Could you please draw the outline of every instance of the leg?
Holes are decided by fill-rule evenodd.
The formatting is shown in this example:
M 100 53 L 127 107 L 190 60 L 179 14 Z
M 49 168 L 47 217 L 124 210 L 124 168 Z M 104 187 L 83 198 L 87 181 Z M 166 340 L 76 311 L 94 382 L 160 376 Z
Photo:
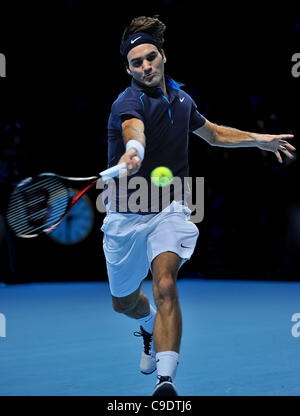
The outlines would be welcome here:
M 153 292 L 157 310 L 156 318 L 154 326 L 154 341 L 157 352 L 168 351 L 173 351 L 179 353 L 182 330 L 182 323 L 181 314 L 177 292 L 176 281 L 178 272 L 182 259 L 176 254 L 172 252 L 164 252 L 157 256 L 152 262 L 153 286 Z
M 179 357 L 179 353 L 182 330 L 182 324 L 181 313 L 178 299 L 176 283 L 177 275 L 182 260 L 178 255 L 173 252 L 164 252 L 157 256 L 152 262 L 153 288 L 154 297 L 157 308 L 157 312 L 154 327 L 154 341 L 157 352 L 156 356 L 158 380 L 153 395 L 159 395 L 174 396 L 178 395 L 174 383 Z
M 141 290 L 141 283 L 139 287 L 136 291 L 129 295 L 124 297 L 116 297 L 112 295 L 112 301 L 114 310 L 119 313 L 122 313 L 132 318 L 136 319 L 140 319 L 146 317 L 150 312 L 150 303 L 148 298 Z
M 153 327 L 155 319 L 155 311 L 151 305 L 148 298 L 141 290 L 141 284 L 138 289 L 130 295 L 119 298 L 112 295 L 113 307 L 116 312 L 122 313 L 130 317 L 138 320 L 140 324 L 140 332 L 134 332 L 134 335 L 143 337 L 144 346 L 144 350 L 142 353 L 140 363 L 140 369 L 143 374 L 150 374 L 154 372 L 156 368 L 155 349 L 154 351 L 152 332 L 153 334 Z

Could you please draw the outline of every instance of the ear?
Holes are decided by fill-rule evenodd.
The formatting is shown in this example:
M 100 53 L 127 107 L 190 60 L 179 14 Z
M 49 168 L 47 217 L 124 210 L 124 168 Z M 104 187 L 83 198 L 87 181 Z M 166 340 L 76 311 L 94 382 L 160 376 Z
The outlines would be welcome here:
M 164 50 L 162 48 L 161 52 L 163 59 L 163 63 L 166 63 L 167 61 Z
M 125 68 L 128 74 L 131 75 L 131 72 L 128 65 L 125 63 L 124 66 L 125 64 Z

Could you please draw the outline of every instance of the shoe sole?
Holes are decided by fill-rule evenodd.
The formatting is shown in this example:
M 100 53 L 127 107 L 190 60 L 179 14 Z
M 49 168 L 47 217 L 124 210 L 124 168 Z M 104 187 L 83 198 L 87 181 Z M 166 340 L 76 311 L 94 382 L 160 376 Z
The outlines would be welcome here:
M 158 386 L 154 391 L 152 395 L 153 396 L 178 396 L 177 392 L 175 388 L 172 383 L 168 382 L 164 382 Z
M 153 374 L 156 370 L 156 368 L 150 372 L 146 372 L 141 370 L 141 373 L 147 375 Z

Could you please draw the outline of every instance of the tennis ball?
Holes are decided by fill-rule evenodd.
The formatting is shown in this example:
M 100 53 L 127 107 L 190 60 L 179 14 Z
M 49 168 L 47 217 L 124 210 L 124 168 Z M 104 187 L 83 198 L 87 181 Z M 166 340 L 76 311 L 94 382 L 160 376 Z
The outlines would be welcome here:
M 151 179 L 153 183 L 157 186 L 161 186 L 160 187 L 168 185 L 172 181 L 173 177 L 172 171 L 169 168 L 160 166 L 160 167 L 155 168 L 151 173 Z

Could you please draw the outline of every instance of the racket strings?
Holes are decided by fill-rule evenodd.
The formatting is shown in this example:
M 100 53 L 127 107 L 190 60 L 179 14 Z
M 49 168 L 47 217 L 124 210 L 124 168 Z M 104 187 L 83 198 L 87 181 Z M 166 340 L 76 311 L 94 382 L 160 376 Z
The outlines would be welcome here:
M 39 197 L 39 192 L 35 192 L 42 186 L 47 189 L 47 185 L 51 185 L 46 183 L 42 185 L 40 183 L 39 186 L 26 187 L 26 189 L 21 190 L 12 195 L 10 202 L 10 208 L 13 212 L 10 217 L 13 218 L 13 213 L 17 216 L 17 210 L 24 207 L 24 199 L 26 202 L 26 206 L 29 212 L 30 208 L 43 203 L 45 200 L 45 196 L 42 192 Z M 51 189 L 53 193 L 56 191 L 61 191 L 61 184 L 52 184 Z M 28 215 L 31 216 L 30 212 Z M 28 197 L 28 192 L 30 194 Z
M 47 215 L 49 208 L 47 207 L 48 208 L 41 209 L 37 212 L 33 213 L 30 214 L 26 213 L 26 220 L 24 220 L 23 215 L 23 211 L 19 210 L 13 215 L 10 216 L 10 223 L 13 224 L 13 225 L 15 229 L 19 227 L 21 231 L 21 229 L 28 224 L 32 223 L 35 221 L 37 222 L 43 219 Z M 55 204 L 52 210 L 52 217 L 51 219 L 55 221 L 57 217 L 59 219 L 61 215 L 61 207 L 55 207 Z M 51 226 L 53 222 L 49 220 L 49 221 L 44 224 L 46 224 L 50 223 Z M 26 228 L 22 231 L 26 232 Z M 28 230 L 30 227 L 29 225 Z
M 38 234 L 38 232 L 46 230 L 54 225 L 59 222 L 64 213 L 60 208 L 52 213 L 51 218 L 47 219 L 47 211 L 35 215 L 34 217 L 23 219 L 17 223 L 10 222 L 10 225 L 16 234 L 20 236 L 25 236 L 34 235 Z M 21 213 L 21 216 L 24 217 L 24 213 Z
M 9 205 L 7 215 L 8 223 L 16 234 L 22 236 L 34 236 L 39 232 L 50 228 L 60 221 L 68 208 L 69 198 L 69 193 L 62 181 L 55 177 L 43 177 L 34 182 L 23 185 L 16 189 L 12 195 Z

